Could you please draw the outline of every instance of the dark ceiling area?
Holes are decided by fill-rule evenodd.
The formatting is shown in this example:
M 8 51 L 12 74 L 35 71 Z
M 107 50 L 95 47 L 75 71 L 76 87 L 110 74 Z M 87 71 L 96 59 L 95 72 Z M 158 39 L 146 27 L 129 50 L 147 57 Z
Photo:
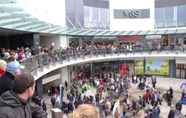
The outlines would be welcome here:
M 31 34 L 28 32 L 20 31 L 7 29 L 0 28 L 0 36 L 7 36 L 18 35 L 27 34 Z

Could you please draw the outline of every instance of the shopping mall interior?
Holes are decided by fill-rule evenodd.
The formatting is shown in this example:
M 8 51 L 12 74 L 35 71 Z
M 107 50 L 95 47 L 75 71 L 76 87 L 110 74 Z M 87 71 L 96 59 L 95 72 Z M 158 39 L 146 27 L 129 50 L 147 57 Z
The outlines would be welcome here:
M 120 0 L 34 0 L 0 0 L 0 118 L 102 118 L 186 118 L 186 0 L 132 0 L 128 1 Z M 15 105 L 12 101 L 16 101 L 20 105 Z M 29 100 L 24 100 L 26 95 Z M 10 109 L 10 112 L 4 112 Z M 16 115 L 11 117 L 12 113 Z

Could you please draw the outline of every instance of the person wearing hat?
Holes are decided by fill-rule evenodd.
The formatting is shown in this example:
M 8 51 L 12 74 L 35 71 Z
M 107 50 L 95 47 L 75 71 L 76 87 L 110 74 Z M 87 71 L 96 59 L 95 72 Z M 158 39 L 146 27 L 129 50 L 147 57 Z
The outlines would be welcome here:
M 29 100 L 29 98 L 33 96 L 35 89 L 35 81 L 32 75 L 31 74 L 24 71 L 21 71 L 21 73 L 17 74 L 14 79 L 14 86 L 12 90 L 4 92 L 1 96 L 0 99 L 0 118 L 32 118 L 32 112 Z
M 10 90 L 12 89 L 14 85 L 12 84 L 14 84 L 13 80 L 14 82 L 14 78 L 15 74 L 19 72 L 19 70 L 23 68 L 23 67 L 19 62 L 15 61 L 12 61 L 8 63 L 6 68 L 6 72 L 0 77 L 0 95 L 5 92 L 5 91 Z
M 6 71 L 7 64 L 6 61 L 0 59 L 0 77 L 3 76 Z

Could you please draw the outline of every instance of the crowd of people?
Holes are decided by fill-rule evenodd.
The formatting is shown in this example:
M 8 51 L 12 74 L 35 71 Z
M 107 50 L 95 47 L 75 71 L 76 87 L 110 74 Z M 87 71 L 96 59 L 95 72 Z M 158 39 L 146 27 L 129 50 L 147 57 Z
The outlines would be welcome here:
M 56 50 L 55 45 L 51 45 L 48 47 L 38 47 L 36 48 L 22 47 L 15 49 L 10 49 L 0 48 L 0 58 L 4 60 L 6 60 L 13 56 L 20 62 L 24 64 L 28 69 L 32 71 L 33 70 L 44 65 L 48 65 L 50 62 L 54 63 L 58 61 L 63 62 L 64 60 L 68 60 L 72 58 L 80 57 L 84 57 L 88 55 L 104 55 L 109 54 L 130 53 L 136 52 L 147 51 L 149 52 L 154 51 L 160 51 L 165 49 L 163 47 L 160 49 L 152 47 L 146 47 L 143 45 L 138 44 L 133 42 L 121 42 L 117 43 L 113 41 L 93 41 L 87 40 L 89 41 L 84 41 L 80 44 L 76 42 L 76 43 L 72 41 L 66 49 L 62 49 L 62 48 L 57 49 Z M 167 48 L 171 50 L 173 48 Z
M 6 60 L 7 60 L 11 57 L 14 56 L 17 60 L 22 61 L 26 59 L 31 57 L 33 54 L 30 48 L 24 48 L 22 47 L 15 50 L 11 49 L 9 49 L 1 48 L 0 51 L 0 58 Z
M 94 106 L 99 112 L 99 117 L 102 118 L 112 117 L 117 118 L 131 118 L 136 117 L 136 118 L 140 117 L 141 112 L 145 113 L 144 114 L 143 118 L 160 118 L 161 108 L 160 108 L 164 102 L 171 108 L 169 113 L 167 117 L 170 118 L 185 118 L 181 111 L 182 109 L 182 104 L 179 102 L 176 103 L 175 108 L 173 99 L 174 93 L 172 87 L 164 93 L 157 88 L 156 85 L 157 81 L 155 76 L 148 77 L 146 76 L 134 76 L 130 79 L 128 76 L 118 77 L 114 77 L 113 72 L 99 72 L 91 74 L 86 68 L 80 68 L 72 79 L 71 84 L 67 87 L 70 89 L 65 89 L 68 85 L 65 85 L 64 90 L 66 90 L 63 101 L 62 105 L 60 105 L 60 97 L 59 92 L 54 92 L 59 95 L 53 94 L 51 98 L 56 98 L 56 102 L 53 100 L 53 107 L 57 107 L 61 108 L 65 114 L 73 115 L 74 110 L 78 109 L 78 106 L 82 104 L 88 104 Z M 137 88 L 142 93 L 136 96 L 128 90 L 135 84 Z
M 39 97 L 35 91 L 35 87 L 36 83 L 33 76 L 31 74 L 24 66 L 20 63 L 23 59 L 28 58 L 31 56 L 31 52 L 27 49 L 25 50 L 21 48 L 22 49 L 16 51 L 14 50 L 7 50 L 1 49 L 0 58 L 0 118 L 47 118 L 46 106 L 40 95 Z
M 156 85 L 157 81 L 155 76 L 152 76 L 150 80 L 149 77 L 143 76 L 134 76 L 130 79 L 128 75 L 115 77 L 113 71 L 101 71 L 92 73 L 85 68 L 80 70 L 76 74 L 72 79 L 72 83 L 68 84 L 66 81 L 64 88 L 64 93 L 63 91 L 64 98 L 61 104 L 61 98 L 59 88 L 54 88 L 50 94 L 52 106 L 61 108 L 65 114 L 69 114 L 69 118 L 83 118 L 79 113 L 84 107 L 94 109 L 93 111 L 97 115 L 90 115 L 90 118 L 106 118 L 107 116 L 111 116 L 115 118 L 128 118 L 137 117 L 141 111 L 144 111 L 144 118 L 159 118 L 161 110 L 160 107 L 165 100 L 171 108 L 169 113 L 168 118 L 182 118 L 186 117 L 181 113 L 182 108 L 182 104 L 178 102 L 175 106 L 175 108 L 172 108 L 173 104 L 173 99 L 174 93 L 172 88 L 166 91 L 166 93 L 162 95 L 162 93 L 157 89 Z M 41 62 L 46 65 L 47 65 L 49 61 L 55 61 L 59 59 L 60 56 L 63 59 L 69 58 L 72 55 L 78 55 L 98 54 L 104 52 L 104 54 L 112 52 L 116 53 L 120 52 L 127 51 L 131 52 L 136 49 L 134 44 L 114 44 L 111 42 L 94 42 L 93 44 L 90 42 L 85 42 L 81 46 L 72 44 L 69 48 L 65 49 L 54 50 L 54 47 L 33 49 L 27 48 L 19 48 L 15 50 L 6 49 L 2 48 L 0 50 L 0 118 L 47 118 L 46 107 L 44 102 L 41 97 L 37 96 L 38 93 L 34 94 L 35 88 L 35 82 L 33 77 L 22 64 L 25 60 L 37 55 L 42 55 L 43 59 L 48 59 Z M 135 97 L 129 91 L 131 84 L 137 84 L 137 88 L 143 92 L 144 91 L 142 95 Z M 87 114 L 83 114 L 86 116 Z
M 54 45 L 52 45 L 48 47 L 42 47 L 32 48 L 26 47 L 22 47 L 15 49 L 4 48 L 0 48 L 0 59 L 7 60 L 12 57 L 16 59 L 17 61 L 22 62 L 25 60 L 37 55 L 49 54 L 53 53 L 55 51 L 54 49 Z

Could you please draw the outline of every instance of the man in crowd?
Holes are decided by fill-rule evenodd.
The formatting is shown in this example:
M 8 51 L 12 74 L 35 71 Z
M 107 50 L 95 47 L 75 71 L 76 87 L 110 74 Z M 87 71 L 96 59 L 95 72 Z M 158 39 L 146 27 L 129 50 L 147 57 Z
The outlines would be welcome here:
M 34 93 L 35 89 L 35 82 L 33 76 L 29 73 L 22 71 L 22 72 L 15 76 L 14 86 L 12 90 L 13 91 L 7 91 L 2 94 L 0 98 L 0 118 L 32 118 L 32 113 L 30 105 L 28 101 L 30 97 L 32 97 Z
M 185 118 L 185 116 L 183 115 L 181 111 L 182 109 L 182 104 L 180 103 L 176 103 L 175 108 L 176 109 L 172 108 L 170 110 L 168 116 L 168 118 Z
M 14 60 L 12 61 L 7 64 L 6 71 L 3 75 L 4 76 L 0 77 L 0 95 L 7 91 L 11 91 L 17 86 L 13 85 L 15 84 L 15 77 L 16 75 L 22 73 L 20 72 L 24 72 L 24 70 L 22 70 L 23 66 L 21 65 L 20 64 L 20 63 Z M 33 118 L 47 118 L 47 114 L 42 107 L 34 103 L 34 101 L 30 103 L 31 107 L 32 115 Z
M 151 76 L 153 77 L 151 79 L 153 88 L 156 88 L 156 85 L 157 81 L 155 76 Z

